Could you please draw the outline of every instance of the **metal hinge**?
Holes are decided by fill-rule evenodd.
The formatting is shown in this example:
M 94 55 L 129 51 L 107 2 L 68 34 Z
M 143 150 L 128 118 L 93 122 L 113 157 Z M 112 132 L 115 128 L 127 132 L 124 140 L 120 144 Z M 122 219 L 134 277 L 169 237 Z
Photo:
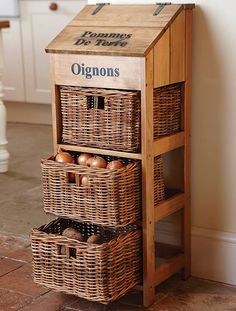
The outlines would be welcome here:
M 161 11 L 166 5 L 170 5 L 172 3 L 170 2 L 165 2 L 161 3 L 156 3 L 157 7 L 158 6 L 153 14 L 154 16 L 158 15 Z
M 93 15 L 97 14 L 105 5 L 110 5 L 110 3 L 98 3 L 97 2 L 96 7 L 92 14 Z

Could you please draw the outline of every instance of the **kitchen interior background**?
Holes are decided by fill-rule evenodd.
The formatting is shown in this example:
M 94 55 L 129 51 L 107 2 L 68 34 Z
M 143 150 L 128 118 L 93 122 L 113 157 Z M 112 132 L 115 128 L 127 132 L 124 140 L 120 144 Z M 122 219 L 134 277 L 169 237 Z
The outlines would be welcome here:
M 229 0 L 223 4 L 221 0 L 208 0 L 182 1 L 176 0 L 172 3 L 194 3 L 198 6 L 194 9 L 193 58 L 193 91 L 192 114 L 192 275 L 236 285 L 236 193 L 234 189 L 236 182 L 236 145 L 234 139 L 236 130 L 235 79 L 236 66 L 235 15 L 236 4 L 234 0 Z M 56 34 L 60 31 L 87 2 L 78 0 L 55 1 L 58 6 L 57 10 L 50 9 L 51 1 L 33 0 L 6 1 L 0 0 L 0 16 L 8 15 L 3 12 L 8 4 L 12 14 L 10 18 L 11 28 L 3 31 L 3 36 L 5 52 L 5 67 L 3 80 L 5 87 L 5 102 L 8 114 L 8 121 L 51 124 L 50 87 L 49 56 L 44 52 L 44 48 Z M 176 220 L 172 217 L 163 224 L 162 235 L 173 241 L 177 229 Z M 88 1 L 89 5 L 100 2 L 107 2 L 119 4 L 138 3 L 153 3 L 157 1 L 99 1 Z

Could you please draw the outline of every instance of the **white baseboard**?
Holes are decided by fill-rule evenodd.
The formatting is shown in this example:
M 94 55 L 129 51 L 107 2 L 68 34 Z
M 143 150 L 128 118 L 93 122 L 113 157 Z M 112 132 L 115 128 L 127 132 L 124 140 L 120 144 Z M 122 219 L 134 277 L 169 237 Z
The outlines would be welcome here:
M 231 233 L 200 228 L 193 226 L 191 235 L 192 235 L 191 242 L 192 240 L 192 275 L 202 278 L 226 283 L 236 285 L 236 233 Z
M 207 229 L 196 227 L 192 227 L 191 234 L 191 275 L 201 278 L 225 283 L 233 285 L 236 285 L 236 233 L 231 233 Z M 156 232 L 156 240 L 170 244 L 180 245 L 180 231 L 175 222 L 172 219 L 172 223 L 163 221 Z
M 37 124 L 43 124 L 50 125 L 52 124 L 51 109 L 51 105 L 49 104 L 37 104 L 33 103 L 17 102 L 9 102 L 5 101 L 4 103 L 6 107 L 7 111 L 7 121 L 10 122 L 30 123 Z

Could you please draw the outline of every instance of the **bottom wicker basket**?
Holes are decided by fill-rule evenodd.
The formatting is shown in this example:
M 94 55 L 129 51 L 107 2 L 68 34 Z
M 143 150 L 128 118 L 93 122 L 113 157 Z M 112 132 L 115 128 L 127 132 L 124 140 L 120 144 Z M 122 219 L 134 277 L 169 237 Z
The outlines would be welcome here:
M 37 229 L 33 229 L 31 235 L 34 281 L 39 284 L 55 290 L 78 296 L 89 300 L 107 304 L 117 299 L 141 281 L 142 269 L 141 258 L 141 231 L 135 225 L 116 230 L 110 229 L 105 229 L 100 226 L 86 223 L 80 223 L 67 219 L 57 219 Z M 86 240 L 90 235 L 99 233 L 102 236 L 103 244 L 90 244 L 67 238 L 61 235 L 63 230 L 68 227 L 72 227 L 81 232 Z M 62 246 L 67 250 L 61 254 L 61 250 Z

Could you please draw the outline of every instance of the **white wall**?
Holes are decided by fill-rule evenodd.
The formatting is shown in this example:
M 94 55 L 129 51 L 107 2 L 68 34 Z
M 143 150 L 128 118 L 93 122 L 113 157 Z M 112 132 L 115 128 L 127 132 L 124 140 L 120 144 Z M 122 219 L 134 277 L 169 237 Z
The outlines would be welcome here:
M 194 11 L 193 52 L 193 90 L 192 113 L 192 220 L 193 232 L 192 236 L 193 274 L 200 276 L 225 282 L 236 284 L 236 273 L 234 263 L 236 259 L 236 141 L 235 137 L 236 129 L 236 23 L 235 15 L 236 9 L 236 0 L 221 1 L 217 0 L 203 0 L 189 1 L 175 0 L 171 3 L 195 3 L 196 7 Z M 154 3 L 157 1 L 145 1 L 133 0 L 115 1 L 110 0 L 106 2 L 119 4 L 138 3 Z M 100 1 L 88 1 L 90 5 Z
M 235 17 L 236 5 L 236 0 L 227 0 L 223 6 L 221 0 L 197 0 L 195 1 L 173 1 L 174 3 L 195 2 L 197 6 L 194 11 L 193 56 L 193 92 L 192 115 L 192 222 L 194 226 L 236 233 L 236 183 L 236 143 L 234 139 L 236 131 L 236 60 L 236 35 L 235 31 L 236 23 Z M 115 1 L 110 0 L 106 2 L 117 3 L 154 3 L 157 1 L 143 1 L 133 0 Z M 100 1 L 87 1 L 92 4 Z

